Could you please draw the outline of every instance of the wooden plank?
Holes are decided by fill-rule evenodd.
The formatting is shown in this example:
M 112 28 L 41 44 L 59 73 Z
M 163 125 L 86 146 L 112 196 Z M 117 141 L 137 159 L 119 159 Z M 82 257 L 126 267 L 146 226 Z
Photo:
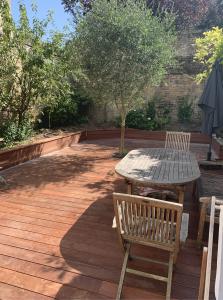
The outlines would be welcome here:
M 185 184 L 193 181 L 200 177 L 200 173 L 197 161 L 195 157 L 192 153 L 175 150 L 167 149 L 155 148 L 153 149 L 149 148 L 140 149 L 132 150 L 119 162 L 115 168 L 115 171 L 129 181 L 137 184 L 148 185 L 152 184 L 163 185 L 174 185 Z M 192 172 L 188 175 L 188 169 Z
M 84 298 L 91 299 L 114 297 L 116 293 L 122 258 L 115 231 L 110 228 L 113 217 L 112 200 L 111 196 L 114 189 L 118 191 L 124 190 L 124 182 L 112 174 L 117 161 L 112 156 L 116 146 L 112 141 L 107 140 L 108 148 L 103 140 L 100 145 L 86 144 L 80 144 L 71 148 L 67 148 L 51 156 L 45 157 L 9 170 L 3 174 L 9 182 L 9 190 L 0 192 L 1 207 L 0 216 L 0 252 L 2 268 L 0 270 L 5 279 L 4 285 L 10 286 L 6 295 L 10 295 L 10 287 L 12 287 L 12 292 L 24 290 L 28 293 L 38 294 L 42 297 L 65 299 Z M 192 244 L 186 245 L 180 253 L 173 282 L 173 298 L 182 299 L 188 298 L 194 299 L 198 289 L 201 252 Z M 165 287 L 143 279 L 127 276 L 122 296 L 127 299 L 164 299 Z M 133 250 L 136 254 L 166 260 L 166 255 L 165 251 L 150 250 L 146 252 L 140 247 Z M 151 264 L 141 263 L 139 267 L 150 273 L 165 271 Z M 102 284 L 97 294 L 89 291 L 91 279 L 99 280 Z M 57 292 L 54 283 L 61 284 L 74 276 L 74 282 L 70 285 L 63 285 Z M 50 295 L 46 286 L 46 294 L 44 287 L 54 279 L 52 289 L 54 294 Z M 149 144 L 138 141 L 136 145 L 132 143 L 130 147 L 137 148 L 141 145 L 148 147 Z M 152 154 L 156 159 L 163 158 L 162 151 L 158 153 L 153 149 Z M 30 281 L 29 290 L 26 290 L 25 283 Z M 144 211 L 144 226 L 148 212 Z M 170 159 L 178 159 L 169 152 Z M 83 293 L 78 291 L 82 283 Z M 59 274 L 64 274 L 64 278 L 59 278 Z M 188 197 L 188 204 L 191 205 L 191 201 Z M 162 220 L 162 209 L 159 216 Z M 18 281 L 14 282 L 15 277 Z M 3 300 L 12 300 L 7 298 Z M 134 260 L 131 264 L 135 264 Z
M 16 287 L 12 285 L 9 285 L 5 283 L 0 282 L 0 299 L 3 300 L 16 300 L 23 299 L 42 300 L 49 300 L 53 299 L 53 298 L 36 293 L 20 288 Z

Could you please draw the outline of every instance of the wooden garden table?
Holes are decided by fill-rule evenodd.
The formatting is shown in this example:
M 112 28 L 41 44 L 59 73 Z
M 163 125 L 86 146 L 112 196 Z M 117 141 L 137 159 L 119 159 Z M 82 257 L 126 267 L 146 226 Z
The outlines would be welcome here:
M 127 190 L 130 195 L 132 192 L 132 185 L 138 185 L 161 189 L 173 190 L 178 193 L 179 203 L 183 204 L 184 200 L 185 187 L 188 183 L 195 182 L 200 176 L 200 170 L 195 155 L 188 151 L 183 151 L 161 148 L 143 148 L 130 151 L 116 166 L 115 171 L 120 175 L 126 179 L 127 185 Z

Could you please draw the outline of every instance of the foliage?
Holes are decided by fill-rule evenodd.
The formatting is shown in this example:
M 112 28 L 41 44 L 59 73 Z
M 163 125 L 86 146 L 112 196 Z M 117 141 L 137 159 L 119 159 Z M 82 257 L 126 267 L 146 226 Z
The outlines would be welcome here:
M 214 25 L 217 25 L 216 18 L 222 19 L 222 5 L 221 0 L 214 1 L 210 0 L 154 0 L 144 0 L 148 8 L 152 9 L 154 15 L 162 15 L 166 12 L 171 12 L 177 15 L 176 22 L 178 28 L 183 28 L 194 27 L 200 25 L 207 26 L 215 22 Z M 85 13 L 91 10 L 93 1 L 96 0 L 62 0 L 65 10 L 71 13 L 76 17 L 77 7 L 81 6 L 84 12 Z
M 36 116 L 41 108 L 46 105 L 53 107 L 60 101 L 67 99 L 70 94 L 70 85 L 67 79 L 69 68 L 67 61 L 69 53 L 66 51 L 64 37 L 61 33 L 54 33 L 46 39 L 47 28 L 50 21 L 50 16 L 45 20 L 40 21 L 35 17 L 32 22 L 32 26 L 29 22 L 25 6 L 21 3 L 20 8 L 20 20 L 16 26 L 11 17 L 7 0 L 2 0 L 0 6 L 0 15 L 2 19 L 2 26 L 3 32 L 0 38 L 0 56 L 1 60 L 0 71 L 0 112 L 3 117 L 2 128 L 7 128 L 12 133 L 11 138 L 19 139 L 21 127 L 29 119 L 29 123 L 34 122 Z M 13 130 L 18 130 L 15 134 Z
M 169 123 L 170 125 L 171 120 L 170 111 L 171 113 L 169 106 L 164 106 L 166 107 L 162 107 L 164 108 L 160 110 L 156 117 L 155 122 L 156 120 L 156 125 L 157 129 L 161 129 L 160 130 L 165 128 Z
M 196 79 L 199 83 L 200 82 L 207 78 L 211 70 L 213 65 L 217 59 L 222 59 L 223 57 L 223 29 L 218 27 L 214 27 L 209 31 L 203 33 L 203 37 L 199 38 L 197 38 L 195 42 L 196 48 L 196 52 L 194 58 L 197 61 L 203 66 L 203 70 L 197 75 Z
M 223 1 L 221 0 L 214 0 L 216 1 L 211 1 L 211 4 L 207 13 L 205 17 L 201 22 L 199 26 L 201 28 L 206 30 L 211 28 L 215 26 L 219 26 L 222 27 L 223 25 Z
M 187 122 L 191 121 L 191 119 L 193 111 L 193 105 L 192 101 L 189 101 L 189 97 L 186 96 L 179 99 L 178 114 L 178 120 L 181 122 Z
M 133 110 L 128 113 L 126 119 L 126 127 L 129 128 L 133 128 L 147 130 L 154 130 L 155 128 L 155 121 L 148 117 L 145 111 L 141 109 L 137 109 L 139 110 Z
M 127 115 L 126 120 L 126 127 L 129 128 L 133 128 L 145 130 L 160 130 L 165 128 L 165 126 L 169 124 L 171 120 L 170 114 L 170 110 L 168 106 L 166 106 L 162 109 L 158 111 L 156 107 L 156 103 L 154 101 L 150 101 L 149 103 L 148 101 L 147 107 L 144 109 L 131 110 Z M 118 126 L 120 126 L 120 118 L 116 121 L 118 121 Z
M 177 25 L 179 28 L 183 28 L 194 27 L 200 24 L 202 21 L 206 16 L 209 10 L 212 5 L 213 0 L 186 0 L 188 1 L 182 0 L 147 0 L 148 5 L 153 11 L 156 14 L 162 13 L 164 11 L 171 11 L 177 14 L 177 20 L 176 18 Z
M 109 1 L 105 0 L 96 0 L 92 5 L 92 10 L 80 19 L 76 29 L 76 34 L 73 45 L 75 55 L 74 60 L 75 65 L 79 63 L 79 67 L 82 71 L 82 79 L 88 92 L 94 100 L 103 103 L 111 103 L 115 105 L 120 114 L 122 126 L 122 135 L 120 148 L 122 152 L 124 148 L 124 131 L 126 115 L 131 110 L 138 108 L 143 101 L 142 95 L 144 88 L 148 85 L 158 85 L 161 81 L 166 73 L 169 66 L 174 64 L 175 60 L 175 51 L 174 47 L 175 35 L 173 28 L 173 17 L 170 15 L 166 15 L 161 19 L 152 15 L 151 10 L 148 10 L 145 5 L 136 2 L 132 0 L 128 0 L 124 3 L 114 0 Z
M 2 142 L 1 147 L 9 147 L 13 145 L 15 141 L 21 141 L 28 138 L 29 137 L 33 134 L 33 130 L 32 125 L 28 120 L 23 120 L 23 121 L 19 126 L 15 123 L 12 121 L 10 120 L 3 123 L 5 124 L 1 126 L 0 130 L 0 134 L 3 139 L 3 144 Z
M 87 114 L 88 116 L 89 108 L 91 103 L 91 99 L 84 95 L 80 89 L 78 90 L 76 89 L 73 93 L 70 98 L 68 98 L 64 101 L 59 102 L 54 108 L 49 107 L 45 107 L 42 113 L 40 114 L 38 127 L 43 128 L 56 128 L 62 126 L 68 126 L 80 124 L 88 122 Z

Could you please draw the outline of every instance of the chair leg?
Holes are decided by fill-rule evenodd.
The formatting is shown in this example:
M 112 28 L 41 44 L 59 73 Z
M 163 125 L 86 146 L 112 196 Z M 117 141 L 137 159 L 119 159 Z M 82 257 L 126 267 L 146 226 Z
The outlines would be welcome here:
M 174 254 L 172 253 L 170 253 L 169 260 L 168 275 L 167 289 L 166 294 L 166 300 L 170 300 L 171 293 L 172 277 L 173 270 Z
M 193 183 L 193 187 L 192 194 L 193 198 L 195 199 L 197 195 L 198 183 L 196 179 Z
M 200 213 L 199 225 L 198 230 L 197 243 L 199 247 L 201 246 L 203 237 L 204 226 L 205 222 L 206 214 L 206 206 L 202 204 L 201 208 Z
M 180 190 L 178 192 L 178 199 L 180 204 L 184 204 L 184 201 L 185 193 L 184 189 Z
M 122 289 L 125 275 L 126 271 L 126 269 L 128 261 L 130 249 L 130 244 L 127 244 L 126 246 L 126 250 L 124 258 L 122 267 L 121 274 L 118 287 L 116 298 L 116 300 L 119 300 L 121 296 Z

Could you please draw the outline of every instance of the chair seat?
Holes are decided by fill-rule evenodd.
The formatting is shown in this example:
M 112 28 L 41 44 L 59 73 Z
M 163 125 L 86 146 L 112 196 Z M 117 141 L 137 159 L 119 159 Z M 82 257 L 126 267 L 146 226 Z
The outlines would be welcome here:
M 182 220 L 180 234 L 180 241 L 181 243 L 185 243 L 186 240 L 188 235 L 189 218 L 189 214 L 187 213 L 183 213 L 182 216 Z M 145 222 L 144 226 L 142 226 L 142 231 L 138 234 L 140 234 L 146 237 L 149 233 L 148 230 L 150 227 L 150 231 L 153 225 L 151 221 L 150 222 L 150 226 L 149 228 L 148 219 L 146 219 Z M 164 221 L 163 227 L 162 229 L 160 225 L 160 231 L 158 232 L 158 236 L 162 241 L 162 236 L 166 236 L 164 235 L 168 233 L 167 232 L 168 229 L 165 222 Z M 115 216 L 114 215 L 113 221 L 112 228 L 117 228 L 117 225 Z M 173 231 L 173 240 L 175 240 L 176 232 L 176 230 Z M 138 226 L 134 226 L 135 225 L 133 222 L 133 229 L 134 231 L 134 227 L 137 228 L 138 228 Z M 125 233 L 124 232 L 123 228 L 122 230 L 121 228 L 121 234 Z M 136 225 L 139 225 L 139 223 L 137 219 L 136 221 Z M 175 224 L 174 222 L 175 230 L 176 228 L 176 222 Z M 163 230 L 163 232 L 161 235 L 161 231 Z M 157 222 L 156 218 L 155 221 Z

